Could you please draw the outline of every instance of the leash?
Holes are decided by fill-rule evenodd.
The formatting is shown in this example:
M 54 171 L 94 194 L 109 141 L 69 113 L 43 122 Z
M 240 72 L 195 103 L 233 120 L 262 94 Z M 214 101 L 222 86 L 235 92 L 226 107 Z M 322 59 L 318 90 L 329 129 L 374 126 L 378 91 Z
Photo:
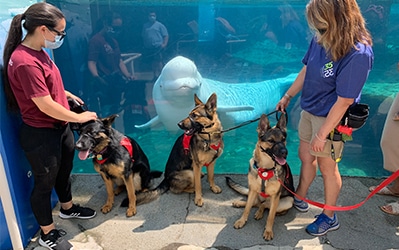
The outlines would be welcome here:
M 388 185 L 390 183 L 397 178 L 399 178 L 399 170 L 395 171 L 391 176 L 386 179 L 373 190 L 364 200 L 357 204 L 348 206 L 333 206 L 313 201 L 300 196 L 286 187 L 283 182 L 279 179 L 278 180 L 283 187 L 296 197 L 301 200 L 318 207 L 326 210 L 341 211 L 346 211 L 356 209 L 363 205 L 363 204 L 382 189 Z
M 223 130 L 219 133 L 224 133 L 241 127 L 252 123 L 258 121 L 260 119 L 260 115 L 259 117 L 251 120 L 246 121 L 238 125 L 225 130 Z M 281 112 L 279 110 L 275 110 L 271 112 L 265 115 L 268 116 L 269 116 L 275 113 L 276 113 L 276 119 L 277 117 L 277 112 Z M 287 115 L 286 112 L 285 115 Z M 288 118 L 288 117 L 289 116 L 285 117 Z

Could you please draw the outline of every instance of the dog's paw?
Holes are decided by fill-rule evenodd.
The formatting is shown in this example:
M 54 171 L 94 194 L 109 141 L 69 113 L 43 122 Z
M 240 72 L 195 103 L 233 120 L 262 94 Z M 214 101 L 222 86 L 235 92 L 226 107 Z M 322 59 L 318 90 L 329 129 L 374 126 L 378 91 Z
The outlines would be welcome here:
M 202 197 L 198 198 L 195 198 L 195 205 L 201 207 L 203 206 L 203 201 Z
M 259 208 L 256 212 L 254 218 L 257 220 L 259 220 L 263 218 L 264 213 L 264 209 Z
M 246 223 L 246 220 L 245 220 L 241 218 L 237 220 L 234 224 L 234 228 L 237 229 L 243 228 Z
M 232 206 L 238 208 L 245 207 L 247 202 L 246 201 L 236 200 L 238 201 L 233 201 Z
M 222 190 L 219 186 L 215 185 L 213 186 L 212 186 L 209 188 L 213 191 L 212 192 L 217 194 L 222 192 Z
M 265 229 L 263 236 L 263 238 L 267 241 L 272 240 L 274 236 L 273 231 L 268 231 Z
M 106 213 L 110 212 L 112 208 L 112 204 L 106 204 L 104 205 L 103 205 L 101 209 L 102 213 L 106 214 Z
M 128 208 L 126 212 L 126 216 L 129 217 L 136 215 L 137 211 L 136 212 L 136 208 Z

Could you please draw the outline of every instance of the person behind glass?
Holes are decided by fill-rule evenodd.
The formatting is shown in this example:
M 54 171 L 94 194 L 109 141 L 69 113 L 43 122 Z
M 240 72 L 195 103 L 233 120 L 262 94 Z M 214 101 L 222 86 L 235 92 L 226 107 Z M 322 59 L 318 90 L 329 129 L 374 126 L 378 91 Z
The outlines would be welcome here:
M 66 22 L 63 13 L 57 8 L 44 2 L 31 5 L 23 14 L 18 14 L 13 18 L 4 48 L 3 64 L 5 69 L 5 89 L 8 106 L 10 111 L 20 112 L 22 119 L 22 123 L 19 134 L 21 146 L 31 166 L 34 179 L 34 185 L 30 200 L 33 213 L 41 229 L 39 244 L 50 249 L 69 249 L 73 246 L 62 237 L 66 231 L 56 229 L 52 217 L 51 193 L 54 187 L 61 205 L 59 216 L 64 219 L 75 218 L 87 219 L 92 218 L 97 214 L 94 210 L 77 205 L 72 202 L 70 175 L 73 165 L 74 151 L 74 136 L 69 126 L 69 122 L 82 123 L 97 119 L 96 113 L 87 111 L 79 114 L 70 111 L 67 98 L 71 98 L 82 104 L 82 100 L 78 97 L 65 90 L 59 70 L 43 48 L 54 49 L 60 47 L 64 40 Z M 23 38 L 22 26 L 28 34 Z
M 343 149 L 343 142 L 339 140 L 333 142 L 334 154 L 332 154 L 332 143 L 331 139 L 326 139 L 339 123 L 348 107 L 359 101 L 361 91 L 367 79 L 373 64 L 374 57 L 372 49 L 372 40 L 369 32 L 366 28 L 364 19 L 355 0 L 340 1 L 336 0 L 310 0 L 306 7 L 306 16 L 310 28 L 316 32 L 303 59 L 304 66 L 293 83 L 278 103 L 275 109 L 283 111 L 288 107 L 291 98 L 301 91 L 301 108 L 303 109 L 299 123 L 298 132 L 300 140 L 298 152 L 301 163 L 299 183 L 296 192 L 299 197 L 306 197 L 308 190 L 316 175 L 318 166 L 322 175 L 324 183 L 324 192 L 325 204 L 332 206 L 336 205 L 342 184 L 337 162 Z M 314 222 L 305 228 L 308 233 L 315 236 L 321 236 L 332 230 L 338 229 L 340 224 L 334 211 L 324 209 Z M 310 209 L 308 203 L 295 197 L 293 206 L 304 213 Z
M 106 14 L 100 21 L 100 26 L 99 31 L 89 40 L 88 66 L 90 73 L 94 80 L 92 83 L 91 89 L 88 94 L 91 95 L 99 94 L 101 105 L 107 104 L 111 104 L 114 109 L 110 112 L 117 112 L 117 108 L 124 103 L 124 93 L 127 87 L 126 85 L 128 81 L 134 80 L 135 78 L 128 70 L 121 57 L 121 53 L 118 41 L 113 37 L 117 34 L 116 30 L 120 29 L 122 22 L 121 17 L 117 14 L 112 12 Z M 107 103 L 108 100 L 112 103 Z
M 399 134 L 399 96 L 397 93 L 387 115 L 384 126 L 380 143 L 383 155 L 384 169 L 391 172 L 395 172 L 399 170 L 399 140 L 394 138 L 397 138 Z M 391 185 L 380 190 L 377 194 L 391 196 L 395 197 L 399 197 L 399 177 L 394 179 Z M 394 215 L 399 215 L 399 201 L 394 202 L 381 206 L 380 205 L 380 209 L 386 213 Z M 375 190 L 377 186 L 373 186 L 369 188 L 370 193 Z M 397 65 L 397 69 L 399 72 L 399 62 Z
M 144 48 L 144 55 L 145 59 L 151 61 L 151 65 L 153 73 L 153 81 L 155 81 L 159 76 L 162 70 L 163 66 L 163 53 L 165 49 L 168 44 L 169 37 L 167 29 L 161 22 L 157 21 L 155 11 L 150 11 L 148 15 L 148 22 L 144 23 L 142 30 L 142 36 Z
M 304 48 L 308 45 L 307 36 L 307 32 L 301 23 L 299 18 L 297 14 L 291 5 L 286 4 L 278 7 L 280 13 L 281 26 L 282 28 L 280 40 L 279 42 L 286 48 L 284 49 L 291 49 L 294 45 L 298 48 Z

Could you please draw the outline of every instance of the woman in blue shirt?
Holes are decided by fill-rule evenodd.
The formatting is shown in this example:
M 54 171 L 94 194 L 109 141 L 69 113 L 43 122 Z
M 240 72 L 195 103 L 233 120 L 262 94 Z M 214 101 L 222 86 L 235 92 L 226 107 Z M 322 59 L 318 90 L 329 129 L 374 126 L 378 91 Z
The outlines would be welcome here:
M 301 91 L 301 105 L 302 111 L 298 129 L 300 143 L 298 152 L 301 163 L 301 169 L 299 183 L 296 192 L 300 197 L 305 197 L 310 186 L 316 175 L 318 165 L 324 181 L 324 187 L 325 205 L 335 206 L 342 184 L 337 162 L 343 149 L 343 142 L 326 139 L 338 124 L 349 106 L 358 101 L 363 87 L 367 79 L 373 63 L 372 38 L 365 26 L 365 21 L 355 0 L 310 0 L 306 8 L 306 14 L 309 27 L 316 32 L 302 61 L 304 66 L 291 86 L 275 107 L 280 110 L 285 110 L 289 103 L 291 98 Z M 339 229 L 339 223 L 336 215 L 333 210 L 324 209 L 314 222 L 307 226 L 306 231 L 310 234 L 316 236 L 324 235 L 329 231 Z M 300 211 L 305 212 L 309 210 L 309 205 L 304 201 L 294 198 L 294 206 Z M 335 150 L 332 155 L 332 146 Z

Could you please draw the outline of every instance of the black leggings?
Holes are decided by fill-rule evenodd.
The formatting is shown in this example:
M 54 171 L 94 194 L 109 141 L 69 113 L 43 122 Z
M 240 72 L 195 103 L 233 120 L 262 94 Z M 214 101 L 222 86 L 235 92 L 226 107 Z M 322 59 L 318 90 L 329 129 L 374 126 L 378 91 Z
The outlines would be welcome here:
M 52 189 L 54 188 L 58 196 L 59 201 L 63 203 L 68 202 L 72 200 L 71 190 L 70 175 L 73 166 L 74 150 L 74 136 L 68 125 L 61 128 L 37 128 L 22 124 L 20 134 L 20 142 L 26 156 L 31 166 L 34 178 L 34 185 L 30 200 L 33 213 L 40 226 L 46 226 L 53 223 L 52 213 L 51 198 Z

